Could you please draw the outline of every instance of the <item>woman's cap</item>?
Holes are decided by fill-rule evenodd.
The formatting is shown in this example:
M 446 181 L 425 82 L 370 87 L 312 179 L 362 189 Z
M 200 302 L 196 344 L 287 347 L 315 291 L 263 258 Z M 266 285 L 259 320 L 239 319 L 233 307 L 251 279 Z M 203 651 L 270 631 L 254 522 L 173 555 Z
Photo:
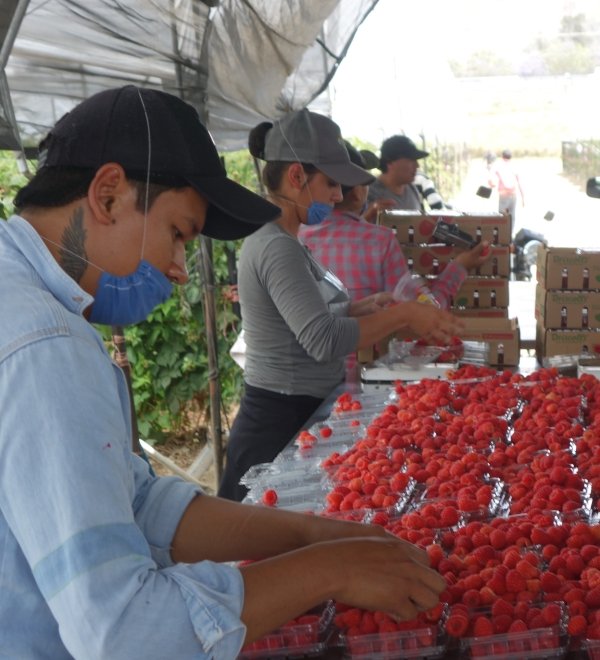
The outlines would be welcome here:
M 228 178 L 212 138 L 192 106 L 173 95 L 157 90 L 140 88 L 131 85 L 100 92 L 83 101 L 60 119 L 40 145 L 40 167 L 64 166 L 96 169 L 108 162 L 117 162 L 128 172 L 135 172 L 145 178 L 149 166 L 150 181 L 184 180 L 210 202 L 202 234 L 218 239 L 229 240 L 246 237 L 267 222 L 275 219 L 281 212 L 279 208 Z
M 273 123 L 265 138 L 264 161 L 298 162 L 314 165 L 317 169 L 338 183 L 345 186 L 366 185 L 372 183 L 375 179 L 369 172 L 351 162 L 338 125 L 330 119 L 322 115 L 304 109 L 289 114 Z

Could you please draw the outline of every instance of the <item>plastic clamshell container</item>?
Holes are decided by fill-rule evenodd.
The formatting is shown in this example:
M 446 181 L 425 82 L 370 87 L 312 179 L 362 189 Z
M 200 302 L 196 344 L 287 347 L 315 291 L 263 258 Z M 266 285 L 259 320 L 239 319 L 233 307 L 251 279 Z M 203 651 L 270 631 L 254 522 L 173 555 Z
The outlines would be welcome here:
M 600 640 L 596 639 L 587 639 L 582 642 L 581 649 L 586 653 L 586 657 L 590 660 L 600 660 Z
M 564 602 L 558 602 L 562 612 L 561 620 L 555 625 L 531 629 L 521 632 L 510 632 L 477 637 L 465 637 L 460 640 L 460 658 L 477 658 L 499 660 L 539 660 L 561 658 L 565 657 L 568 650 L 569 638 L 566 631 L 567 619 L 566 608 Z M 470 616 L 484 616 L 491 619 L 491 608 L 477 608 L 470 611 Z
M 326 648 L 328 639 L 331 632 L 333 616 L 335 612 L 333 602 L 329 601 L 322 606 L 309 611 L 306 615 L 313 615 L 315 620 L 308 623 L 299 623 L 297 619 L 282 627 L 243 648 L 237 660 L 249 660 L 271 658 L 298 658 L 322 655 Z
M 444 658 L 446 653 L 446 638 L 441 623 L 420 626 L 419 628 L 394 632 L 377 633 L 351 636 L 341 635 L 345 648 L 344 657 L 352 659 L 371 660 L 398 660 L 412 658 L 423 660 L 434 660 Z

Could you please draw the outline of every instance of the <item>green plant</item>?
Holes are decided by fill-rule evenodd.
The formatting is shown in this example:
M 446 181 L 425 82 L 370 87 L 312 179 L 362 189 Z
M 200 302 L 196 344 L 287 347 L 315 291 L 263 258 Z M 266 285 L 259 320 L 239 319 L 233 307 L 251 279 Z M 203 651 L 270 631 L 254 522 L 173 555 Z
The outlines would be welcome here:
M 16 159 L 13 152 L 7 151 L 0 151 L 0 219 L 6 219 L 13 213 L 13 200 L 17 190 L 25 184 L 27 180 L 25 176 L 19 172 Z

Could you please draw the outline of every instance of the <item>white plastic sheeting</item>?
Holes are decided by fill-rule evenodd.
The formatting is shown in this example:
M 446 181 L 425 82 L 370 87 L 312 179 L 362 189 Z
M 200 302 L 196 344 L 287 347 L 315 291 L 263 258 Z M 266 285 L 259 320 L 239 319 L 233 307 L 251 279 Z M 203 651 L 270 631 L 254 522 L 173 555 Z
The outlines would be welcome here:
M 75 104 L 101 89 L 130 83 L 163 89 L 179 95 L 196 106 L 206 122 L 220 151 L 226 151 L 246 147 L 248 131 L 258 122 L 307 106 L 327 87 L 360 25 L 379 0 L 0 0 L 0 148 L 15 149 L 15 143 L 36 144 L 52 125 Z

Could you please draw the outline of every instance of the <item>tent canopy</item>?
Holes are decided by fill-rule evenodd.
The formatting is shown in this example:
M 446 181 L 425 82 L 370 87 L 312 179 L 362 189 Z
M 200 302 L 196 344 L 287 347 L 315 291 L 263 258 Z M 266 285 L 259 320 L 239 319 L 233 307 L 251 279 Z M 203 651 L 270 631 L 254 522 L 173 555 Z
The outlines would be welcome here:
M 359 26 L 379 0 L 127 0 L 0 0 L 0 149 L 13 149 L 36 143 L 61 116 L 81 100 L 102 89 L 130 83 L 167 90 L 195 105 L 209 128 L 221 152 L 246 147 L 248 131 L 259 122 L 325 99 L 319 111 L 330 112 L 323 93 L 346 53 Z

